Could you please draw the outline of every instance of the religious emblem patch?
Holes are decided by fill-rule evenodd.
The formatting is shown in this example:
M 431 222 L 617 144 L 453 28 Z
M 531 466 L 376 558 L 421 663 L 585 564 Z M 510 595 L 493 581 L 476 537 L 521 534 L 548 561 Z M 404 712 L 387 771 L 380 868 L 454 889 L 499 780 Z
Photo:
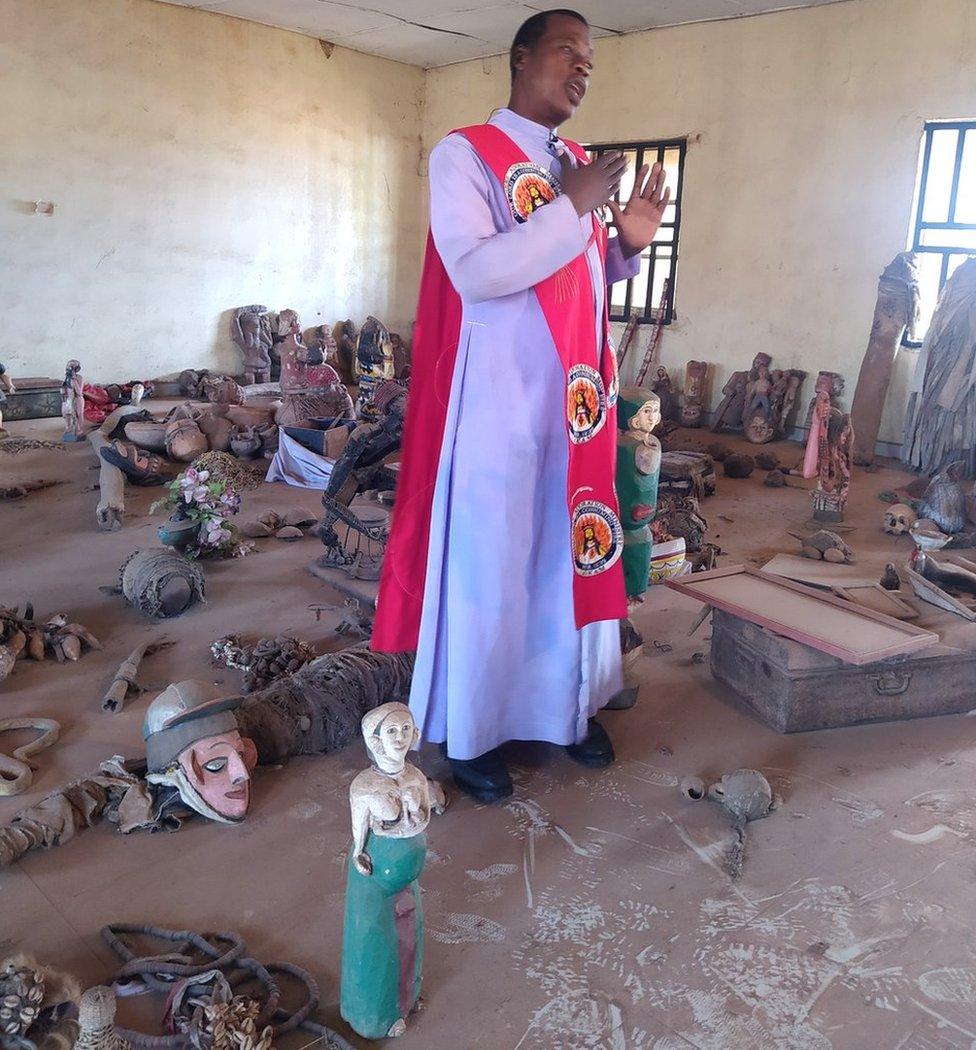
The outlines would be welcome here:
M 513 165 L 509 168 L 504 182 L 506 195 L 513 215 L 517 223 L 524 223 L 533 212 L 554 200 L 561 193 L 558 181 L 554 175 L 539 165 L 524 162 Z
M 604 425 L 606 416 L 606 398 L 602 378 L 597 370 L 585 364 L 577 364 L 570 369 L 568 375 L 567 402 L 567 414 L 570 439 L 575 444 L 582 444 L 594 437 Z
M 623 536 L 620 521 L 609 507 L 597 501 L 584 501 L 578 505 L 573 515 L 572 536 L 574 564 L 576 572 L 583 576 L 592 576 L 605 571 L 614 565 L 622 554 Z

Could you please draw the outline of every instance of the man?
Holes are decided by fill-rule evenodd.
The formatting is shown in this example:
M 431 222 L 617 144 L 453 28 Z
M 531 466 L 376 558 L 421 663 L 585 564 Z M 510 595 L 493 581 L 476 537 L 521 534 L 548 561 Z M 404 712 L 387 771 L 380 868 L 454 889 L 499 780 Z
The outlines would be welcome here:
M 511 795 L 513 784 L 496 749 L 507 740 L 539 740 L 565 745 L 571 758 L 592 767 L 613 761 L 612 744 L 594 716 L 622 686 L 618 620 L 627 614 L 620 556 L 623 540 L 614 490 L 616 366 L 606 320 L 606 285 L 637 273 L 640 253 L 655 235 L 669 199 L 660 167 L 641 170 L 625 208 L 613 201 L 627 164 L 618 152 L 608 153 L 590 164 L 580 147 L 561 141 L 555 131 L 582 103 L 593 67 L 590 29 L 581 14 L 559 10 L 535 14 L 520 28 L 511 50 L 512 91 L 508 106 L 482 125 L 448 135 L 429 157 L 431 229 L 420 293 L 402 467 L 392 531 L 383 571 L 372 645 L 384 651 L 418 648 L 410 704 L 425 740 L 444 743 L 458 786 L 482 802 Z M 574 392 L 583 386 L 591 393 L 597 419 L 577 427 Z M 608 204 L 619 234 L 608 242 L 599 212 Z

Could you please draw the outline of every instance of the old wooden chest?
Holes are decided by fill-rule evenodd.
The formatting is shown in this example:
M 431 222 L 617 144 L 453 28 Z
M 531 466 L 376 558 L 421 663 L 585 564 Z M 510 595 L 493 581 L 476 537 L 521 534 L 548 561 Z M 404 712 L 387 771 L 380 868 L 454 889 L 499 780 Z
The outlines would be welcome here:
M 55 417 L 61 416 L 61 400 L 60 381 L 52 378 L 31 378 L 15 378 L 16 391 L 6 395 L 6 402 L 2 407 L 4 418 L 9 421 Z
M 865 722 L 896 720 L 965 712 L 976 707 L 976 652 L 939 644 L 910 655 L 861 666 L 852 665 L 715 608 L 712 621 L 711 666 L 714 677 L 734 690 L 762 721 L 779 732 L 786 733 L 846 726 Z

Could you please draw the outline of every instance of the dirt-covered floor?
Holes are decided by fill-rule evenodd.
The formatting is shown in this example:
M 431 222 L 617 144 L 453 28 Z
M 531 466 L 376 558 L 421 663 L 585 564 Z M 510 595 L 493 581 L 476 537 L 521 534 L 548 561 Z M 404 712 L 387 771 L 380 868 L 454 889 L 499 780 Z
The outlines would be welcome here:
M 619 758 L 607 771 L 588 772 L 548 745 L 511 746 L 516 796 L 504 806 L 479 807 L 461 796 L 430 826 L 430 858 L 423 881 L 426 921 L 425 1008 L 398 1045 L 410 1048 L 701 1050 L 946 1050 L 976 1046 L 976 949 L 973 941 L 976 805 L 973 720 L 964 715 L 781 736 L 746 714 L 693 655 L 707 650 L 708 625 L 689 638 L 698 605 L 662 587 L 654 589 L 636 618 L 647 640 L 637 708 L 603 716 Z M 310 969 L 322 987 L 323 1017 L 349 1037 L 337 1008 L 350 779 L 367 763 L 358 743 L 339 754 L 256 771 L 248 820 L 234 829 L 194 819 L 174 834 L 120 836 L 103 824 L 55 851 L 36 853 L 0 873 L 0 957 L 23 949 L 92 983 L 108 981 L 117 963 L 98 935 L 106 922 L 148 922 L 179 929 L 238 931 L 261 960 L 289 960 Z M 0 821 L 113 754 L 141 754 L 141 723 L 151 691 L 109 716 L 98 703 L 118 662 L 147 635 L 172 638 L 176 645 L 144 662 L 140 678 L 155 691 L 171 681 L 201 676 L 237 692 L 239 674 L 211 667 L 208 644 L 221 635 L 294 633 L 325 649 L 339 647 L 330 616 L 317 622 L 309 605 L 336 599 L 305 568 L 322 549 L 315 538 L 290 544 L 264 539 L 249 558 L 205 565 L 208 603 L 173 621 L 154 625 L 102 587 L 115 585 L 120 563 L 130 551 L 156 543 L 149 505 L 157 492 L 129 488 L 125 528 L 112 535 L 95 530 L 95 457 L 85 445 L 0 458 L 0 477 L 63 479 L 62 485 L 0 507 L 0 605 L 33 601 L 38 617 L 64 611 L 105 643 L 75 664 L 21 662 L 0 689 L 0 717 L 47 716 L 62 722 L 61 741 L 40 756 L 32 791 L 0 802 Z M 799 549 L 790 534 L 810 515 L 808 488 L 768 489 L 758 471 L 749 480 L 724 480 L 702 507 L 726 565 Z M 726 813 L 710 803 L 684 803 L 676 786 L 686 773 L 714 777 L 743 765 L 763 769 L 784 801 L 771 818 L 750 826 L 744 877 L 734 884 L 720 868 L 731 834 Z M 909 541 L 884 535 L 877 493 L 907 479 L 899 470 L 855 475 L 846 536 L 867 576 L 908 555 Z M 244 519 L 271 507 L 318 507 L 317 494 L 265 484 L 245 497 Z M 121 1021 L 148 1029 L 163 1010 L 160 998 L 122 1000 Z M 60 420 L 9 425 L 13 435 L 57 437 Z M 418 761 L 433 776 L 446 773 L 434 748 L 424 748 Z M 769 445 L 788 464 L 800 457 L 799 445 Z M 954 618 L 938 613 L 923 621 L 938 630 Z M 12 734 L 0 742 L 7 753 L 21 740 Z

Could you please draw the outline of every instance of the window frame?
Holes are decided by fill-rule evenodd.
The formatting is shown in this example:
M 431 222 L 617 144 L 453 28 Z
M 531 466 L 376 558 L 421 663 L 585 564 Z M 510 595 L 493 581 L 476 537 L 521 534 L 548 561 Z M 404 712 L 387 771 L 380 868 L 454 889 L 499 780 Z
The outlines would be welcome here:
M 611 150 L 635 151 L 635 175 L 645 161 L 651 164 L 656 162 L 648 159 L 648 153 L 655 152 L 657 161 L 663 164 L 666 151 L 678 149 L 678 172 L 677 185 L 673 187 L 671 203 L 675 209 L 673 222 L 662 222 L 661 228 L 673 228 L 672 242 L 652 242 L 645 302 L 638 316 L 638 324 L 654 324 L 658 322 L 658 302 L 651 302 L 654 290 L 654 275 L 658 257 L 657 244 L 671 247 L 671 268 L 663 325 L 670 325 L 673 321 L 682 214 L 683 194 L 688 137 L 587 144 L 582 147 L 594 158 Z M 632 300 L 634 278 L 628 278 L 623 309 L 615 313 L 608 299 L 609 319 L 613 322 L 628 322 L 637 312 Z M 619 190 L 614 199 L 619 203 Z
M 958 247 L 950 248 L 921 244 L 924 231 L 932 229 L 948 233 L 965 230 L 976 230 L 976 223 L 961 223 L 955 221 L 962 165 L 967 137 L 971 134 L 976 142 L 976 119 L 968 120 L 938 120 L 926 121 L 923 126 L 922 156 L 919 170 L 910 251 L 922 254 L 942 255 L 938 292 L 940 296 L 947 280 L 950 257 L 954 255 L 972 255 L 976 252 Z M 934 133 L 943 130 L 956 130 L 958 133 L 946 222 L 924 220 L 926 197 Z M 922 341 L 909 339 L 907 330 L 902 342 L 904 346 L 916 349 L 922 346 Z

